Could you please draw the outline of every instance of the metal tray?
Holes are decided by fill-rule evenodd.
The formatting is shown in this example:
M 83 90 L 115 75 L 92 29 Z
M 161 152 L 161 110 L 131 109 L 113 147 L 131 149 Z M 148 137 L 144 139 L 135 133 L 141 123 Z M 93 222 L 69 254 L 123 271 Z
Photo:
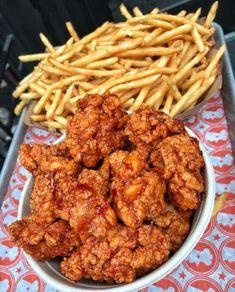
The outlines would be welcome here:
M 230 59 L 227 51 L 226 50 L 222 60 L 223 64 L 223 68 L 222 72 L 223 78 L 222 95 L 224 104 L 225 112 L 226 117 L 228 125 L 233 152 L 235 153 L 235 86 L 233 74 Z M 5 195 L 11 175 L 15 165 L 18 153 L 19 146 L 23 140 L 26 131 L 26 127 L 23 122 L 25 113 L 25 109 L 22 114 L 13 139 L 11 144 L 0 175 L 0 205 Z M 216 30 L 215 35 L 216 42 L 216 46 L 219 46 L 223 43 L 225 43 L 224 35 L 221 26 L 214 22 L 214 26 Z

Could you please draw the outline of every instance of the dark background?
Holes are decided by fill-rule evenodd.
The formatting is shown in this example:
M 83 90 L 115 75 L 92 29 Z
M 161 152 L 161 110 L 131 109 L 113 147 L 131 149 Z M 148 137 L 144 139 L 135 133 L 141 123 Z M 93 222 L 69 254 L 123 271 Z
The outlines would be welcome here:
M 123 19 L 119 12 L 119 7 L 120 3 L 124 2 L 129 10 L 137 4 L 144 13 L 151 11 L 156 6 L 160 8 L 167 9 L 174 13 L 184 9 L 188 11 L 195 11 L 200 5 L 203 9 L 203 15 L 206 15 L 211 5 L 214 1 L 210 0 L 183 0 L 179 1 L 175 0 L 126 0 L 122 1 L 114 0 L 0 0 L 0 45 L 2 46 L 5 40 L 5 36 L 10 33 L 14 34 L 15 39 L 13 48 L 10 55 L 11 60 L 16 67 L 18 63 L 17 55 L 42 52 L 44 48 L 38 36 L 40 32 L 44 33 L 54 45 L 63 44 L 69 37 L 65 27 L 65 21 L 71 21 L 78 32 L 80 37 L 90 32 L 107 20 L 114 21 L 119 21 Z M 225 32 L 227 32 L 235 30 L 235 18 L 233 16 L 235 9 L 235 1 L 229 0 L 220 0 L 219 9 L 217 14 L 216 21 L 221 24 Z M 29 71 L 33 64 L 25 64 L 22 71 Z

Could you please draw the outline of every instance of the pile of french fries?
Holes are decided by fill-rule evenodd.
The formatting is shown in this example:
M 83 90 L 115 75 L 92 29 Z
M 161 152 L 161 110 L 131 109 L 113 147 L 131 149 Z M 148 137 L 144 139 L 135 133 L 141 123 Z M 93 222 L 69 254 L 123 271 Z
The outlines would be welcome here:
M 204 19 L 200 19 L 201 7 L 194 14 L 183 11 L 176 15 L 161 12 L 156 8 L 148 14 L 144 15 L 138 7 L 133 8 L 133 16 L 122 3 L 120 7 L 121 13 L 126 18 L 126 22 L 116 23 L 107 22 L 93 32 L 80 39 L 70 22 L 65 23 L 71 38 L 63 45 L 58 47 L 53 46 L 43 33 L 39 35 L 45 47 L 45 53 L 20 56 L 21 62 L 40 61 L 33 71 L 21 81 L 13 93 L 13 96 L 21 100 L 15 109 L 15 113 L 19 115 L 24 106 L 31 101 L 36 101 L 33 113 L 30 118 L 34 122 L 39 122 L 50 130 L 55 129 L 65 133 L 67 126 L 67 118 L 75 113 L 77 101 L 87 94 L 94 93 L 101 94 L 108 91 L 118 95 L 124 107 L 131 112 L 135 111 L 143 105 L 149 105 L 168 114 L 172 117 L 193 107 L 198 103 L 205 92 L 211 87 L 219 73 L 219 61 L 225 50 L 224 44 L 215 51 L 213 37 L 214 29 L 212 25 L 218 6 L 218 2 L 214 2 L 208 14 Z

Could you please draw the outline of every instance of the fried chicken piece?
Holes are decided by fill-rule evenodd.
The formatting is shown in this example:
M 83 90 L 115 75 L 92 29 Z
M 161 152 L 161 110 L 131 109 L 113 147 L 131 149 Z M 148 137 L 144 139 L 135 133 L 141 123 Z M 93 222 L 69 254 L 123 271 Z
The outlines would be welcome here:
M 172 118 L 161 112 L 159 112 L 154 109 L 150 107 L 146 107 L 138 110 L 132 114 L 129 120 L 125 129 L 125 133 L 128 137 L 131 142 L 137 147 L 141 153 L 145 153 L 146 155 L 153 150 L 160 141 L 165 137 L 185 132 L 184 126 L 182 122 L 178 120 Z
M 87 167 L 92 167 L 96 166 L 100 159 L 104 158 L 107 155 L 114 150 L 122 148 L 125 144 L 125 138 L 123 129 L 128 117 L 125 113 L 117 96 L 115 95 L 105 94 L 101 95 L 96 94 L 92 95 L 88 95 L 78 102 L 78 109 L 72 118 L 69 123 L 67 136 L 65 142 L 73 158 L 78 162 L 82 162 Z
M 169 255 L 169 245 L 168 241 L 162 233 L 158 228 L 152 225 L 143 225 L 138 229 L 139 233 L 138 238 L 138 242 L 140 246 L 134 251 L 132 261 L 132 266 L 135 270 L 138 276 L 143 275 L 155 269 L 167 260 Z
M 169 197 L 172 204 L 180 209 L 184 210 L 191 209 L 197 209 L 201 200 L 200 195 L 204 190 L 204 182 L 200 172 L 195 172 L 191 173 L 187 171 L 181 170 L 179 167 L 179 171 L 177 171 L 169 182 Z
M 114 207 L 117 215 L 123 221 L 125 225 L 133 227 L 138 226 L 146 220 L 150 220 L 154 217 L 158 215 L 165 206 L 164 196 L 165 190 L 165 185 L 159 175 L 153 172 L 147 172 L 142 176 L 128 181 L 114 180 L 111 186 L 112 193 L 114 202 Z
M 105 162 L 99 171 L 84 169 L 77 179 L 70 176 L 60 177 L 56 182 L 55 212 L 57 216 L 65 220 L 69 221 L 69 223 L 80 235 L 84 241 L 90 234 L 95 234 L 97 237 L 104 236 L 107 228 L 116 224 L 116 216 L 113 210 L 110 206 L 107 195 L 109 179 L 109 168 Z
M 162 229 L 162 233 L 165 235 L 168 240 L 170 244 L 170 250 L 174 252 L 176 252 L 180 247 L 184 241 L 187 237 L 190 231 L 190 222 L 192 214 L 192 211 L 177 211 L 172 205 L 168 205 L 165 209 L 160 215 L 155 218 L 154 222 L 158 227 Z
M 138 275 L 142 275 L 154 269 L 167 260 L 169 253 L 168 243 L 159 229 L 151 225 L 143 226 L 137 229 L 133 229 L 125 226 L 117 225 L 109 230 L 106 237 L 100 240 L 95 237 L 91 237 L 76 251 L 69 258 L 65 258 L 61 265 L 61 270 L 70 280 L 79 281 L 82 277 L 91 278 L 95 280 L 108 282 L 125 283 L 132 282 Z
M 128 226 L 134 227 L 138 226 L 146 220 L 151 220 L 152 216 L 156 216 L 164 207 L 164 199 L 165 185 L 157 173 L 154 173 L 154 170 L 148 171 L 148 165 L 144 157 L 137 151 L 128 152 L 120 150 L 113 153 L 109 157 L 112 175 L 111 192 L 114 203 L 114 208 L 119 218 Z
M 58 256 L 69 256 L 75 247 L 78 247 L 80 244 L 80 239 L 79 237 L 68 224 L 66 221 L 60 220 L 51 224 L 47 223 L 37 223 L 34 216 L 30 216 L 18 221 L 12 223 L 7 229 L 11 236 L 11 240 L 23 248 L 26 253 L 30 255 L 35 259 L 40 261 L 52 259 Z
M 186 133 L 184 134 L 176 135 L 163 139 L 163 141 L 158 144 L 155 150 L 151 153 L 150 160 L 154 167 L 158 169 L 165 179 L 170 179 L 174 174 L 177 170 L 179 165 L 183 166 L 187 170 L 190 172 L 194 172 L 196 170 L 200 170 L 204 165 L 204 161 L 199 146 L 197 139 L 193 137 L 191 137 Z
M 37 221 L 45 222 L 49 223 L 55 221 L 56 217 L 54 211 L 54 200 L 55 202 L 54 193 L 54 188 L 55 188 L 53 175 L 47 174 L 40 174 L 35 177 L 35 179 L 34 184 L 32 190 L 30 198 L 30 205 L 31 211 L 36 217 L 37 215 Z
M 77 173 L 81 166 L 78 164 L 70 157 L 66 147 L 64 143 L 52 145 L 35 144 L 31 145 L 25 144 L 20 144 L 20 160 L 22 165 L 30 172 L 34 175 L 50 172 L 53 173 L 57 172 L 58 173 L 65 173 L 69 175 L 73 175 Z
M 155 168 L 159 171 L 168 182 L 168 192 L 172 204 L 183 210 L 190 209 L 195 209 L 198 207 L 200 200 L 200 193 L 204 191 L 204 184 L 203 179 L 200 173 L 204 165 L 204 161 L 197 141 L 195 138 L 190 137 L 186 134 L 177 135 L 165 138 L 157 146 L 150 156 L 150 160 Z
M 112 174 L 114 178 L 119 178 L 123 180 L 127 180 L 129 179 L 136 178 L 142 174 L 147 168 L 148 170 L 148 165 L 146 161 L 141 154 L 137 151 L 128 152 L 128 151 L 119 150 L 119 151 L 114 152 L 109 156 L 109 160 L 111 167 Z

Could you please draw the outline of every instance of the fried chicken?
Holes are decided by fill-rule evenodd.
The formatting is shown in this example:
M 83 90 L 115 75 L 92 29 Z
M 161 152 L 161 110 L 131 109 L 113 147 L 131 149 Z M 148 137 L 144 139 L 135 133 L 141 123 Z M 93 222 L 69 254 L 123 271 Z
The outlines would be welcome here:
M 112 176 L 114 178 L 118 178 L 122 180 L 127 180 L 131 179 L 136 178 L 142 174 L 149 168 L 145 158 L 137 151 L 127 152 L 129 151 L 118 150 L 120 151 L 113 152 L 109 157 L 109 161 L 111 166 Z
M 158 174 L 153 171 L 155 170 L 148 171 L 148 165 L 139 152 L 135 151 L 131 152 L 123 151 L 116 151 L 110 155 L 109 160 L 111 165 L 112 175 L 111 191 L 114 203 L 114 207 L 117 215 L 123 221 L 125 225 L 133 227 L 138 226 L 146 220 L 151 220 L 151 218 L 156 216 L 165 206 L 164 200 L 165 184 Z
M 126 115 L 117 96 L 106 94 L 100 95 L 88 95 L 78 102 L 78 108 L 75 114 L 70 121 L 67 136 L 65 142 L 73 158 L 78 162 L 82 162 L 88 168 L 96 166 L 98 162 L 112 151 L 122 148 L 125 144 L 125 138 L 123 128 L 128 118 L 127 113 Z
M 109 169 L 105 162 L 99 171 L 84 169 L 81 173 L 78 178 L 73 178 L 69 176 L 59 177 L 56 181 L 56 186 L 55 209 L 56 216 L 68 221 L 71 226 L 78 232 L 83 240 L 86 239 L 89 234 L 94 234 L 97 236 L 104 236 L 107 228 L 116 224 L 116 216 L 113 210 L 110 206 L 107 195 L 109 179 L 108 175 Z
M 20 160 L 22 165 L 30 172 L 34 175 L 50 172 L 53 173 L 57 172 L 58 173 L 65 173 L 69 175 L 73 175 L 77 173 L 80 168 L 79 164 L 77 163 L 70 157 L 66 147 L 64 143 L 59 144 L 51 145 L 33 144 L 34 145 L 22 144 L 20 146 Z
M 159 169 L 159 171 L 165 179 L 170 179 L 174 174 L 177 170 L 179 165 L 183 167 L 189 172 L 193 172 L 196 170 L 200 169 L 204 166 L 204 162 L 199 146 L 197 139 L 191 137 L 186 133 L 184 134 L 176 135 L 163 139 L 163 141 L 159 143 L 153 152 L 151 153 L 150 160 L 155 168 Z
M 77 112 L 68 122 L 68 132 L 64 142 L 54 145 L 31 145 L 22 144 L 20 150 L 21 164 L 35 176 L 30 199 L 31 213 L 19 221 L 14 222 L 8 228 L 12 240 L 37 260 L 49 260 L 55 257 L 64 257 L 61 266 L 62 273 L 71 280 L 76 281 L 85 278 L 112 283 L 128 283 L 155 269 L 167 260 L 170 254 L 177 251 L 189 234 L 192 213 L 199 205 L 204 186 L 202 171 L 204 164 L 197 140 L 188 136 L 181 122 L 149 107 L 141 108 L 130 116 L 126 114 L 117 96 L 108 93 L 103 95 L 93 94 L 79 100 Z
M 35 217 L 30 216 L 18 221 L 17 221 L 12 224 L 7 228 L 12 240 L 13 241 L 23 248 L 26 253 L 30 255 L 35 259 L 40 261 L 47 260 L 54 258 L 58 256 L 69 256 L 75 247 L 78 247 L 80 244 L 80 239 L 79 237 L 68 224 L 66 221 L 60 220 L 56 222 L 52 223 L 41 223 L 36 222 Z
M 142 226 L 137 229 L 134 229 L 119 225 L 110 229 L 106 237 L 100 240 L 95 237 L 91 237 L 68 258 L 65 258 L 61 265 L 61 270 L 70 280 L 79 281 L 82 277 L 91 278 L 95 280 L 120 283 L 131 282 L 138 276 L 142 275 L 156 268 L 168 259 L 169 251 L 169 245 L 164 236 L 158 228 L 151 225 L 146 225 Z
M 183 210 L 190 209 L 195 209 L 198 207 L 200 200 L 200 195 L 204 190 L 204 185 L 202 176 L 200 172 L 205 164 L 197 141 L 195 138 L 189 137 L 186 133 L 184 134 L 171 136 L 164 139 L 160 142 L 150 156 L 150 160 L 155 168 L 161 173 L 168 183 L 168 192 L 172 204 Z
M 178 211 L 171 205 L 167 205 L 167 207 L 163 210 L 161 214 L 155 218 L 154 222 L 158 227 L 162 229 L 162 233 L 166 236 L 170 245 L 170 250 L 174 252 L 176 252 L 182 244 L 188 235 L 190 231 L 190 222 L 192 214 L 192 211 Z
M 132 114 L 129 120 L 125 129 L 125 133 L 128 137 L 131 142 L 137 147 L 141 153 L 149 154 L 163 138 L 173 135 L 186 132 L 182 122 L 178 120 L 175 120 L 163 113 L 157 111 L 150 107 L 146 107 L 138 110 Z
M 35 178 L 30 198 L 30 206 L 32 214 L 33 214 L 37 217 L 37 221 L 46 222 L 50 223 L 51 222 L 55 221 L 56 218 L 54 210 L 55 197 L 55 182 L 53 176 L 49 174 L 40 174 L 35 177 Z

